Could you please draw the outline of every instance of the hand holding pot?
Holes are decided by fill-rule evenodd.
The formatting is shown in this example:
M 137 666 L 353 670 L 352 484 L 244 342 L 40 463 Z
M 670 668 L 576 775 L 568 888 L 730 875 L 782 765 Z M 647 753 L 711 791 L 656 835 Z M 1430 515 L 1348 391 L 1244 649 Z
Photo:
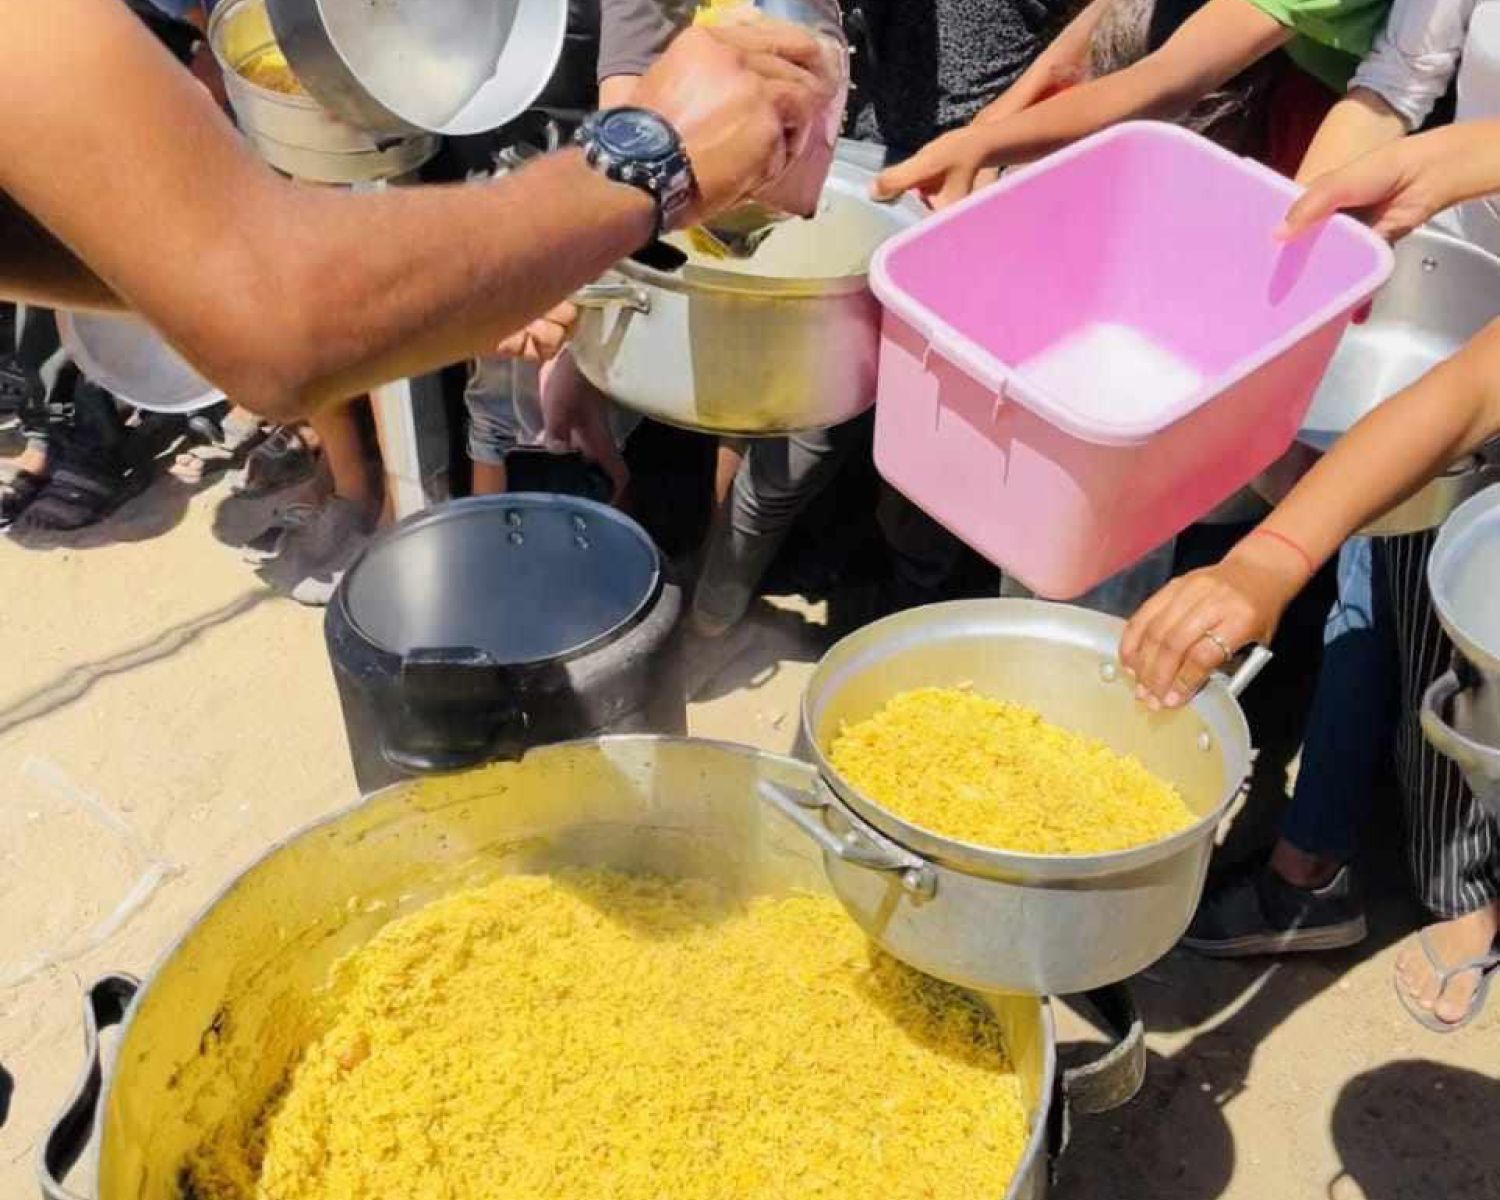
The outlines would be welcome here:
M 682 137 L 698 183 L 697 199 L 680 220 L 683 225 L 696 224 L 780 180 L 808 140 L 816 123 L 824 120 L 838 88 L 828 74 L 824 49 L 815 35 L 794 26 L 763 19 L 752 24 L 710 29 L 696 26 L 683 31 L 639 82 L 635 102 L 664 116 Z
M 1288 604 L 1306 584 L 1311 574 L 1307 563 L 1291 545 L 1264 531 L 1244 538 L 1222 562 L 1175 579 L 1145 603 L 1128 623 L 1120 645 L 1120 661 L 1136 677 L 1138 697 L 1154 708 L 1176 709 L 1188 703 L 1214 672 L 1223 669 L 1234 655 L 1251 643 L 1268 643 Z
M 549 362 L 560 353 L 571 336 L 578 317 L 578 309 L 572 303 L 564 302 L 529 324 L 522 330 L 504 339 L 496 348 L 497 355 L 539 364 Z

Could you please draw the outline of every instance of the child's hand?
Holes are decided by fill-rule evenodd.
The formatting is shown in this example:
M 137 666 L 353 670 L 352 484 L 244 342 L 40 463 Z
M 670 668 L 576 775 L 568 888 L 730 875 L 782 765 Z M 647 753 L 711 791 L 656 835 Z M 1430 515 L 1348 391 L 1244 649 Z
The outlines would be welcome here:
M 1423 138 L 1407 138 L 1376 150 L 1345 166 L 1317 177 L 1287 214 L 1276 236 L 1289 241 L 1341 210 L 1351 210 L 1388 241 L 1397 241 L 1454 202 L 1444 194 L 1440 157 L 1432 154 Z
M 606 471 L 615 487 L 612 502 L 618 502 L 629 481 L 628 466 L 615 442 L 608 418 L 607 397 L 590 383 L 577 368 L 572 355 L 562 357 L 543 370 L 541 381 L 541 406 L 544 424 L 542 445 L 553 453 L 577 452 Z
M 933 209 L 940 210 L 965 198 L 983 184 L 988 166 L 982 139 L 973 127 L 942 135 L 909 159 L 882 172 L 875 182 L 872 193 L 877 200 L 889 201 L 915 189 Z
M 1138 681 L 1137 695 L 1152 708 L 1179 708 L 1194 696 L 1212 673 L 1224 667 L 1245 645 L 1268 642 L 1286 607 L 1306 583 L 1309 572 L 1295 550 L 1271 538 L 1253 534 L 1239 544 L 1220 564 L 1175 579 L 1145 603 L 1127 625 L 1120 647 L 1120 660 Z
M 517 333 L 503 340 L 496 348 L 495 354 L 504 357 L 517 358 L 536 363 L 544 363 L 556 358 L 570 338 L 578 316 L 578 310 L 572 303 L 564 302 Z

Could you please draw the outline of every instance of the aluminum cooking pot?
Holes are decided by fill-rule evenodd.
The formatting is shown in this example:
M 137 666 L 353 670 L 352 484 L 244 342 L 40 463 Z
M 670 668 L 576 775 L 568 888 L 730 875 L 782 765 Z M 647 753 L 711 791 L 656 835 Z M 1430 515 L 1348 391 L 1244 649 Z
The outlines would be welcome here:
M 619 403 L 668 424 L 722 435 L 769 436 L 837 425 L 862 413 L 874 402 L 881 311 L 866 283 L 869 254 L 890 235 L 921 220 L 926 210 L 912 197 L 889 206 L 873 203 L 867 196 L 874 172 L 867 152 L 843 143 L 831 170 L 817 217 L 779 223 L 748 259 L 724 260 L 697 252 L 686 234 L 670 237 L 680 265 L 629 259 L 618 265 L 599 285 L 574 297 L 583 307 L 572 344 L 573 356 L 586 377 Z
M 921 970 L 966 987 L 1003 992 L 1070 994 L 1126 979 L 1161 957 L 1181 937 L 1197 907 L 1219 823 L 1248 780 L 1252 758 L 1248 726 L 1236 698 L 1270 658 L 1265 650 L 1253 653 L 1233 679 L 1214 678 L 1184 711 L 1152 714 L 1135 699 L 1133 686 L 1116 664 L 1123 621 L 1079 608 L 1030 600 L 968 600 L 911 610 L 868 626 L 837 644 L 820 663 L 805 693 L 802 733 L 822 780 L 797 794 L 771 784 L 767 796 L 822 844 L 831 885 L 852 916 L 887 951 Z M 1007 852 L 945 839 L 893 815 L 844 780 L 826 756 L 841 726 L 871 717 L 894 695 L 915 688 L 961 686 L 1036 709 L 1045 719 L 1131 755 L 1177 788 L 1197 820 L 1173 837 L 1134 849 L 1104 854 L 1055 856 Z
M 757 785 L 770 780 L 795 791 L 812 786 L 812 768 L 788 759 L 708 742 L 649 738 L 607 738 L 535 750 L 521 761 L 389 789 L 290 838 L 241 875 L 168 950 L 138 991 L 127 977 L 110 977 L 94 989 L 88 1014 L 90 1059 L 74 1101 L 40 1151 L 42 1191 L 52 1200 L 72 1200 L 60 1180 L 82 1150 L 98 1107 L 97 1200 L 184 1200 L 182 1167 L 206 1131 L 225 1119 L 252 1119 L 274 1098 L 316 1027 L 317 994 L 331 965 L 393 919 L 447 893 L 508 873 L 587 867 L 715 879 L 742 897 L 828 888 L 816 855 L 802 835 L 755 799 Z M 1031 1121 L 1026 1151 L 1008 1187 L 997 1179 L 993 1195 L 1011 1200 L 1040 1200 L 1047 1188 L 1049 1158 L 1061 1149 L 1068 1111 L 1102 1111 L 1128 1099 L 1140 1085 L 1144 1063 L 1141 1025 L 1125 992 L 1100 994 L 1099 1007 L 1124 1038 L 1102 1060 L 1079 1072 L 1058 1072 L 1049 1004 L 1033 996 L 987 998 L 1003 1027 Z M 105 1076 L 97 1056 L 97 1027 L 124 1020 L 113 1068 Z
M 208 26 L 208 40 L 223 73 L 227 94 L 241 132 L 269 165 L 294 178 L 312 182 L 343 185 L 397 179 L 416 170 L 436 154 L 439 139 L 422 133 L 380 137 L 335 115 L 310 95 L 288 94 L 261 87 L 241 72 L 261 55 L 278 50 L 264 0 L 223 0 L 215 7 Z
M 312 96 L 354 126 L 377 134 L 398 136 L 417 132 L 462 135 L 485 133 L 505 125 L 526 110 L 547 86 L 562 52 L 568 14 L 566 0 L 306 0 L 266 0 L 272 26 L 289 63 Z
M 1421 718 L 1425 735 L 1435 748 L 1458 764 L 1479 801 L 1500 819 L 1500 604 L 1495 597 L 1500 585 L 1500 488 L 1493 486 L 1466 502 L 1443 527 L 1428 561 L 1428 580 L 1434 608 L 1455 649 L 1455 667 L 1433 684 L 1423 699 Z
M 1469 243 L 1426 226 L 1396 244 L 1394 273 L 1375 298 L 1368 320 L 1347 330 L 1314 398 L 1298 440 L 1323 452 L 1364 415 L 1454 354 L 1500 312 L 1500 260 Z M 1369 536 L 1393 536 L 1435 529 L 1464 501 L 1498 476 L 1477 457 L 1466 458 L 1363 531 Z

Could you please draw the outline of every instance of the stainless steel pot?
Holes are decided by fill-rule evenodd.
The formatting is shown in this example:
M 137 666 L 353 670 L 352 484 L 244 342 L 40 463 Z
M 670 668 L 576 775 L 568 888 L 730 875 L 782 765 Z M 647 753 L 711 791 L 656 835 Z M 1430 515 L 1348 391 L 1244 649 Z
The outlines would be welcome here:
M 568 16 L 567 0 L 266 0 L 271 23 L 290 64 L 313 96 L 354 126 L 387 136 L 424 132 L 466 136 L 492 131 L 521 115 L 545 89 L 561 56 Z
M 130 979 L 112 976 L 93 989 L 88 1015 L 89 1061 L 75 1098 L 38 1156 L 43 1193 L 53 1200 L 73 1200 L 61 1181 L 99 1115 L 97 1200 L 184 1200 L 182 1167 L 207 1130 L 228 1118 L 252 1119 L 275 1094 L 315 1027 L 316 994 L 333 962 L 398 916 L 448 892 L 506 873 L 589 866 L 717 880 L 744 897 L 828 887 L 807 839 L 756 800 L 756 786 L 769 781 L 795 791 L 812 786 L 808 765 L 742 748 L 683 739 L 614 738 L 535 750 L 522 761 L 392 788 L 289 839 L 236 879 L 161 959 L 137 994 Z M 1031 1117 L 1031 1137 L 1014 1179 L 994 1189 L 1009 1200 L 1038 1200 L 1047 1190 L 1049 1158 L 1063 1145 L 1067 1111 L 1102 1111 L 1131 1097 L 1141 1082 L 1144 1060 L 1141 1026 L 1125 992 L 1100 994 L 1099 1006 L 1123 1039 L 1103 1060 L 1078 1072 L 1058 1073 L 1048 1002 L 1031 996 L 988 998 L 1003 1027 Z M 97 1056 L 97 1028 L 125 1020 L 113 1069 L 104 1077 Z
M 771 783 L 768 797 L 823 845 L 829 880 L 852 917 L 889 953 L 932 975 L 981 990 L 1066 995 L 1126 979 L 1161 957 L 1184 932 L 1197 906 L 1219 822 L 1248 779 L 1252 758 L 1249 730 L 1236 698 L 1270 656 L 1259 650 L 1231 680 L 1215 678 L 1185 710 L 1154 715 L 1137 701 L 1115 658 L 1124 622 L 1098 613 L 1051 603 L 1010 599 L 965 601 L 912 610 L 871 625 L 840 642 L 819 664 L 804 697 L 803 736 L 822 781 L 797 793 Z M 870 717 L 897 693 L 918 687 L 963 685 L 1031 707 L 1047 719 L 1133 756 L 1176 787 L 1198 820 L 1166 840 L 1116 853 L 1070 856 L 1019 854 L 953 841 L 904 821 L 860 793 L 828 762 L 827 747 L 843 725 Z
M 1395 270 L 1375 299 L 1368 320 L 1347 331 L 1324 377 L 1298 439 L 1323 452 L 1361 418 L 1452 355 L 1500 312 L 1500 260 L 1467 242 L 1429 227 L 1414 232 L 1395 247 Z M 1458 506 L 1496 477 L 1476 456 L 1457 464 L 1362 532 L 1372 536 L 1395 536 L 1436 529 Z
M 1434 608 L 1455 649 L 1455 667 L 1433 684 L 1424 697 L 1421 716 L 1424 733 L 1433 746 L 1459 765 L 1480 802 L 1500 819 L 1500 598 L 1500 488 L 1490 488 L 1466 502 L 1443 527 L 1428 561 L 1428 580 Z
M 208 40 L 223 72 L 227 93 L 242 132 L 268 164 L 297 179 L 328 184 L 351 184 L 395 179 L 413 172 L 437 153 L 438 139 L 430 135 L 408 133 L 379 137 L 334 115 L 311 95 L 289 95 L 258 86 L 240 73 L 246 64 L 277 45 L 264 0 L 226 0 L 216 6 L 208 26 Z
M 857 416 L 874 402 L 881 311 L 866 283 L 869 254 L 888 236 L 919 221 L 926 211 L 912 198 L 887 207 L 867 199 L 873 172 L 858 150 L 842 144 L 826 185 L 819 216 L 779 223 L 749 259 L 726 261 L 696 252 L 682 234 L 668 240 L 688 256 L 683 266 L 671 271 L 632 260 L 623 261 L 598 285 L 574 297 L 584 306 L 571 349 L 584 376 L 621 404 L 669 424 L 723 435 L 770 436 L 835 425 Z

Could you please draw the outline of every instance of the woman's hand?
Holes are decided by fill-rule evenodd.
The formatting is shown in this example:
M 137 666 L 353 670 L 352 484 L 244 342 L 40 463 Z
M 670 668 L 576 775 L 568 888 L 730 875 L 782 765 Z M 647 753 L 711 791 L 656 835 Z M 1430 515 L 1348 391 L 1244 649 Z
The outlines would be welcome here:
M 1338 212 L 1348 210 L 1365 220 L 1377 233 L 1391 242 L 1401 239 L 1449 205 L 1440 180 L 1441 167 L 1418 138 L 1407 138 L 1367 154 L 1346 166 L 1317 177 L 1288 212 L 1276 236 L 1289 241 Z
M 516 333 L 505 339 L 496 348 L 496 354 L 503 357 L 516 358 L 539 364 L 551 361 L 562 351 L 570 337 L 578 316 L 578 310 L 572 303 L 564 302 Z
M 1269 641 L 1285 609 L 1309 579 L 1307 567 L 1297 551 L 1269 536 L 1252 534 L 1238 544 L 1221 563 L 1175 579 L 1144 604 L 1127 625 L 1120 647 L 1120 659 L 1137 681 L 1137 695 L 1152 708 L 1177 708 L 1189 701 L 1213 672 L 1221 669 L 1245 646 Z
M 965 198 L 994 177 L 989 174 L 984 141 L 977 125 L 942 135 L 907 160 L 882 172 L 875 182 L 872 194 L 877 200 L 890 201 L 913 189 L 934 209 L 941 210 Z

